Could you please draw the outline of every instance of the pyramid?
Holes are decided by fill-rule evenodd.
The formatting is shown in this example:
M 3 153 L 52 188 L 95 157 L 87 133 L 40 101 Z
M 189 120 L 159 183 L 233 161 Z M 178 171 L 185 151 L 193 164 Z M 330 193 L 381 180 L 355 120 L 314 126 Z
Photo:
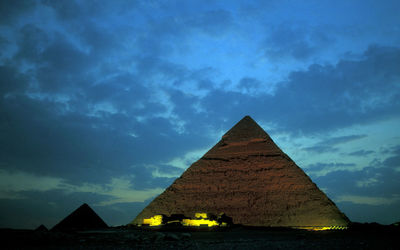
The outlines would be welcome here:
M 269 136 L 250 116 L 246 116 L 227 132 L 216 145 L 209 150 L 206 154 L 193 164 L 161 194 L 152 201 L 132 222 L 132 224 L 141 224 L 144 219 L 159 214 L 169 215 L 174 214 L 182 214 L 192 218 L 196 212 L 201 212 L 216 214 L 224 213 L 233 219 L 233 223 L 251 226 L 290 227 L 322 227 L 345 226 L 349 223 L 348 219 L 336 206 L 312 181 L 273 141 Z
M 71 231 L 80 230 L 97 229 L 101 229 L 108 228 L 107 224 L 101 219 L 89 205 L 85 203 L 78 208 L 52 228 L 52 231 Z
M 42 232 L 47 232 L 48 231 L 47 227 L 42 224 L 40 226 L 35 229 L 35 231 Z

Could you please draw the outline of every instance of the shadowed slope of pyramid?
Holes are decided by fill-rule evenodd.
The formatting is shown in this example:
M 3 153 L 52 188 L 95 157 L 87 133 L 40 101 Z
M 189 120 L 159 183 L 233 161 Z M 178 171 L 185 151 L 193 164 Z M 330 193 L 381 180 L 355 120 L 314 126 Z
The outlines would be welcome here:
M 101 229 L 108 228 L 107 224 L 96 214 L 94 210 L 85 203 L 65 218 L 51 229 L 53 231 L 71 231 L 80 230 L 97 229 Z
M 134 220 L 132 224 L 141 224 L 143 220 L 157 214 L 182 214 L 192 218 L 196 212 L 205 212 L 215 214 L 224 213 L 233 219 L 233 223 L 254 226 L 287 226 L 292 227 L 315 226 L 345 226 L 349 223 L 348 219 L 336 206 L 287 155 L 283 153 L 263 129 L 251 118 L 251 117 L 246 116 L 224 135 L 220 141 L 201 158 L 190 166 L 175 182 L 149 204 Z

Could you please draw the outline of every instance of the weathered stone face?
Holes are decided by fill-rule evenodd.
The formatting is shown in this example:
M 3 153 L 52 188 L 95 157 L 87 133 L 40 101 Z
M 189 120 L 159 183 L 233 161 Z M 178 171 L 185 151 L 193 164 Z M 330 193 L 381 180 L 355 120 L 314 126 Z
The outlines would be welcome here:
M 224 213 L 233 219 L 233 223 L 254 226 L 346 226 L 349 220 L 335 205 L 287 155 L 283 153 L 262 128 L 250 117 L 246 116 L 223 136 L 221 140 L 199 160 L 191 165 L 175 182 L 149 204 L 134 220 L 132 224 L 141 224 L 144 218 L 148 218 L 156 214 L 182 214 L 192 218 L 196 212 L 204 212 L 214 214 Z

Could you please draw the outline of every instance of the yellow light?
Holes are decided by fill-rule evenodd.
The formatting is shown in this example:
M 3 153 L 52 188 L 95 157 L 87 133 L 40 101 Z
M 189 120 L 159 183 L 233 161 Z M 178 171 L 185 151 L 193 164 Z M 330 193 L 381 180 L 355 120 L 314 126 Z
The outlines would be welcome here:
M 175 220 L 166 222 L 166 224 L 177 223 L 181 222 L 180 223 L 184 226 L 191 226 L 196 227 L 205 226 L 209 227 L 218 226 L 226 227 L 228 224 L 225 222 L 219 223 L 215 220 L 211 220 L 207 219 L 207 213 L 195 213 L 195 218 L 197 219 L 189 219 Z M 153 215 L 155 216 L 145 219 L 143 219 L 143 224 L 145 224 L 151 226 L 158 226 L 163 225 L 163 216 L 161 215 Z
M 213 220 L 201 219 L 183 219 L 182 221 L 182 225 L 185 226 L 206 226 L 210 227 L 217 226 L 219 225 L 217 221 Z
M 207 213 L 195 213 L 195 218 L 200 218 L 207 219 Z
M 301 229 L 305 229 L 311 231 L 317 231 L 334 230 L 345 230 L 348 228 L 345 226 L 309 226 L 307 227 L 296 227 L 294 228 Z
M 143 224 L 148 224 L 150 226 L 158 226 L 162 224 L 163 217 L 161 216 L 163 215 L 155 215 L 152 217 L 147 219 L 143 219 Z
M 315 231 L 320 231 L 329 230 L 332 228 L 329 226 L 325 226 L 327 227 L 313 227 L 312 230 Z

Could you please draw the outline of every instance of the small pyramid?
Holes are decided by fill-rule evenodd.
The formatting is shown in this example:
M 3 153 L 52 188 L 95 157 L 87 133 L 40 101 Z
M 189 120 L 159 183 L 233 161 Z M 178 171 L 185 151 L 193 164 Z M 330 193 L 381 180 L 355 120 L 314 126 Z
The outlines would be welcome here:
M 85 203 L 78 208 L 56 225 L 52 229 L 52 231 L 71 231 L 82 230 L 97 229 L 101 229 L 108 228 L 107 224 L 99 217 L 93 209 L 89 207 L 89 205 Z
M 188 217 L 192 217 L 199 212 L 214 214 L 224 213 L 231 218 L 235 224 L 254 226 L 303 227 L 347 226 L 349 220 L 336 206 L 312 181 L 273 141 L 269 136 L 250 116 L 246 116 L 225 134 L 220 141 L 201 158 L 193 164 L 161 194 L 156 198 L 133 220 L 132 224 L 142 224 L 143 219 L 159 214 L 169 215 L 174 214 L 181 214 Z
M 43 232 L 47 232 L 48 231 L 47 227 L 42 224 L 40 226 L 35 229 L 35 231 Z

